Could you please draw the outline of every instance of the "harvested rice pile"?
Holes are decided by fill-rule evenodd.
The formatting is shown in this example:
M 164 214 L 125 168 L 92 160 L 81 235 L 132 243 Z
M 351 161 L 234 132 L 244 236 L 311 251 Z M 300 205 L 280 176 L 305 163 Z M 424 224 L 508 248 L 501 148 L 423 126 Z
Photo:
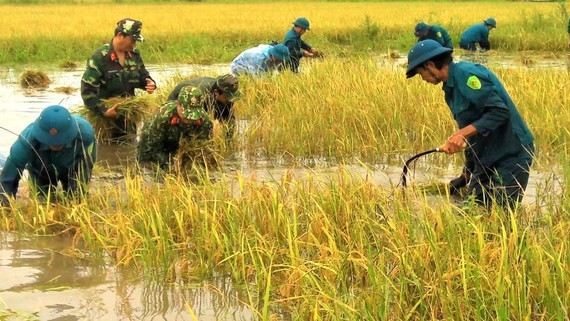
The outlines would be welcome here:
M 38 89 L 47 88 L 51 84 L 51 80 L 45 72 L 37 70 L 25 70 L 20 76 L 19 81 L 21 88 L 40 88 Z

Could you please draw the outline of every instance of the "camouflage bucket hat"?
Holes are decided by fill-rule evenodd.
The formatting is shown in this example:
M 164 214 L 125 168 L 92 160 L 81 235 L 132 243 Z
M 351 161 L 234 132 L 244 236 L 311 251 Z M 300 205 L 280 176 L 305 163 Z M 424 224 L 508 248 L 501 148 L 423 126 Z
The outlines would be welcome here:
M 193 108 L 202 108 L 203 104 L 203 97 L 202 93 L 199 88 L 191 86 L 186 86 L 181 89 L 178 98 L 184 109 Z
M 234 101 L 239 99 L 240 95 L 238 83 L 238 79 L 232 75 L 228 74 L 221 76 L 216 79 L 216 85 L 227 97 L 230 101 Z
M 120 32 L 123 34 L 131 35 L 136 41 L 143 42 L 145 38 L 141 35 L 142 23 L 141 21 L 128 18 L 126 18 L 121 20 L 117 23 L 116 31 Z

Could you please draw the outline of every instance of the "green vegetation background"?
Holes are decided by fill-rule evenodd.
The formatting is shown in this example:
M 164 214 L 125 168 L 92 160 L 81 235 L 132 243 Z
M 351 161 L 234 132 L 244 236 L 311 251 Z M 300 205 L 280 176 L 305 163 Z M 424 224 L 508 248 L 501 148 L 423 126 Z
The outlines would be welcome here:
M 280 29 L 261 32 L 256 30 L 251 33 L 225 33 L 208 30 L 194 30 L 185 34 L 172 34 L 164 33 L 153 37 L 139 47 L 147 63 L 189 63 L 208 64 L 229 62 L 243 50 L 260 43 L 268 43 L 273 40 L 282 41 L 288 25 Z M 416 41 L 412 31 L 398 26 L 391 26 L 383 22 L 380 16 L 370 14 L 360 21 L 354 21 L 354 27 L 334 31 L 320 30 L 312 32 L 307 41 L 327 54 L 342 57 L 384 53 L 389 50 L 407 51 Z M 564 53 L 567 48 L 567 29 L 568 17 L 565 2 L 558 1 L 557 9 L 550 13 L 531 12 L 521 15 L 516 24 L 502 24 L 500 32 L 496 31 L 492 33 L 492 48 L 503 51 L 514 51 L 533 50 Z M 63 63 L 67 61 L 83 62 L 97 48 L 112 37 L 111 29 L 107 40 L 96 36 L 84 35 L 81 41 L 62 36 L 50 36 L 48 40 L 43 36 L 21 36 L 15 31 L 11 37 L 0 38 L 0 65 L 7 65 L 33 63 Z M 109 3 L 110 6 L 128 3 L 122 0 L 108 1 L 82 0 L 0 0 L 0 11 L 10 10 L 10 6 L 62 4 L 79 5 Z M 127 2 L 136 4 L 153 3 L 188 3 L 192 2 L 213 3 L 269 3 L 265 0 L 233 1 L 212 0 L 162 1 L 135 0 Z M 450 32 L 456 45 L 465 26 L 456 24 L 444 25 Z M 434 12 L 426 12 L 426 20 L 433 16 Z M 328 0 L 320 2 L 357 2 Z M 436 0 L 431 2 L 453 2 Z M 360 2 L 383 2 L 382 1 L 365 1 Z M 489 1 L 495 3 L 509 1 Z

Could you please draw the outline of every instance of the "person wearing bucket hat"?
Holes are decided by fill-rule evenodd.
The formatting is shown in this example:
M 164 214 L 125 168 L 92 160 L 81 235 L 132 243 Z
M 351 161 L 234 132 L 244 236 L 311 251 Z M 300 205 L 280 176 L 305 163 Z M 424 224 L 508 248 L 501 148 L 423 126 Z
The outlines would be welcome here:
M 508 93 L 496 75 L 484 66 L 470 62 L 453 62 L 452 49 L 442 47 L 439 43 L 433 40 L 425 40 L 415 44 L 408 54 L 408 64 L 406 75 L 409 79 L 418 73 L 424 81 L 434 84 L 443 83 L 444 98 L 459 128 L 442 144 L 441 151 L 451 154 L 465 150 L 467 171 L 471 174 L 467 191 L 480 203 L 489 206 L 494 202 L 504 207 L 513 207 L 522 200 L 528 181 L 534 150 L 533 136 Z
M 426 40 L 427 39 L 431 39 L 439 42 L 442 46 L 453 49 L 452 39 L 447 30 L 442 27 L 438 25 L 429 25 L 423 22 L 419 22 L 415 28 L 414 35 L 417 37 L 418 41 Z
M 15 198 L 24 169 L 28 170 L 31 182 L 40 197 L 52 197 L 60 181 L 65 193 L 70 196 L 82 196 L 86 191 L 86 187 L 89 182 L 96 157 L 96 145 L 93 127 L 84 119 L 77 115 L 72 115 L 63 106 L 53 105 L 44 109 L 36 120 L 25 128 L 11 148 L 0 178 L 0 199 L 5 206 L 10 197 Z
M 233 111 L 234 102 L 238 100 L 241 96 L 239 89 L 239 83 L 238 78 L 230 74 L 226 74 L 218 77 L 202 77 L 190 78 L 178 83 L 168 96 L 169 101 L 178 100 L 181 89 L 187 86 L 192 86 L 200 89 L 204 96 L 203 108 L 209 113 L 213 113 L 214 119 L 219 121 L 227 127 L 228 138 L 232 136 L 235 123 L 235 117 Z
M 156 90 L 156 84 L 146 68 L 140 53 L 135 47 L 137 41 L 142 42 L 144 38 L 141 34 L 142 22 L 131 18 L 126 18 L 119 21 L 115 27 L 114 36 L 110 42 L 98 48 L 87 61 L 86 68 L 81 80 L 81 94 L 85 108 L 95 114 L 108 119 L 112 142 L 121 142 L 128 141 L 136 132 L 136 124 L 117 111 L 118 103 L 110 107 L 105 105 L 105 100 L 117 97 L 129 98 L 135 96 L 135 89 L 141 89 L 151 94 Z
M 462 33 L 460 40 L 460 48 L 471 51 L 477 51 L 477 43 L 484 50 L 490 50 L 491 48 L 489 38 L 489 34 L 491 29 L 496 28 L 497 24 L 494 18 L 491 17 L 484 20 L 482 24 L 476 24 L 471 26 Z
M 230 66 L 231 74 L 235 76 L 242 75 L 258 76 L 278 69 L 281 64 L 290 60 L 289 50 L 284 44 L 270 45 L 265 45 L 263 44 L 256 47 L 248 49 L 239 54 L 232 62 Z
M 294 72 L 298 72 L 300 59 L 304 57 L 321 57 L 322 53 L 317 50 L 301 39 L 301 38 L 310 27 L 309 20 L 304 17 L 300 17 L 292 22 L 293 26 L 286 34 L 283 43 L 289 50 L 290 56 L 290 61 L 286 65 Z
M 140 162 L 147 162 L 156 163 L 163 169 L 168 169 L 171 164 L 172 159 L 178 151 L 181 139 L 196 141 L 206 141 L 211 137 L 213 129 L 213 124 L 208 113 L 203 108 L 205 96 L 198 87 L 186 86 L 181 89 L 177 100 L 165 102 L 149 119 L 143 127 L 141 138 L 137 150 L 137 160 Z

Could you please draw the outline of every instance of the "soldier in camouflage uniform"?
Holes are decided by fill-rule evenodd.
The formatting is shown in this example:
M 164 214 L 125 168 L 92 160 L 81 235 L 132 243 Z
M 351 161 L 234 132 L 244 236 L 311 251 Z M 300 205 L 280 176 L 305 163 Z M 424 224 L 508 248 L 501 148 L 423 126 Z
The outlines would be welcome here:
M 214 119 L 219 121 L 228 127 L 228 136 L 232 136 L 235 123 L 235 116 L 233 110 L 234 102 L 240 98 L 240 93 L 238 83 L 238 79 L 232 75 L 228 74 L 214 78 L 212 77 L 200 77 L 187 79 L 179 83 L 168 96 L 168 100 L 178 100 L 181 89 L 188 86 L 198 87 L 204 95 L 204 100 L 203 108 L 208 112 L 213 113 Z
M 205 96 L 199 88 L 191 86 L 186 86 L 181 89 L 177 100 L 165 102 L 160 108 L 145 124 L 137 151 L 137 158 L 139 162 L 154 162 L 159 164 L 161 168 L 167 169 L 171 163 L 172 158 L 177 154 L 181 139 L 187 139 L 201 141 L 207 140 L 211 137 L 213 129 L 213 123 L 207 113 L 203 108 Z
M 113 123 L 112 138 L 118 141 L 125 138 L 125 135 L 136 133 L 136 125 L 126 119 L 116 111 L 118 103 L 110 108 L 105 107 L 103 100 L 115 97 L 129 97 L 135 95 L 135 88 L 143 89 L 149 93 L 153 93 L 156 88 L 155 82 L 150 76 L 146 69 L 139 51 L 135 47 L 136 41 L 144 41 L 141 34 L 142 22 L 137 20 L 127 18 L 118 22 L 113 38 L 109 43 L 102 46 L 88 59 L 86 68 L 81 81 L 81 94 L 85 107 L 93 112 L 110 119 Z

